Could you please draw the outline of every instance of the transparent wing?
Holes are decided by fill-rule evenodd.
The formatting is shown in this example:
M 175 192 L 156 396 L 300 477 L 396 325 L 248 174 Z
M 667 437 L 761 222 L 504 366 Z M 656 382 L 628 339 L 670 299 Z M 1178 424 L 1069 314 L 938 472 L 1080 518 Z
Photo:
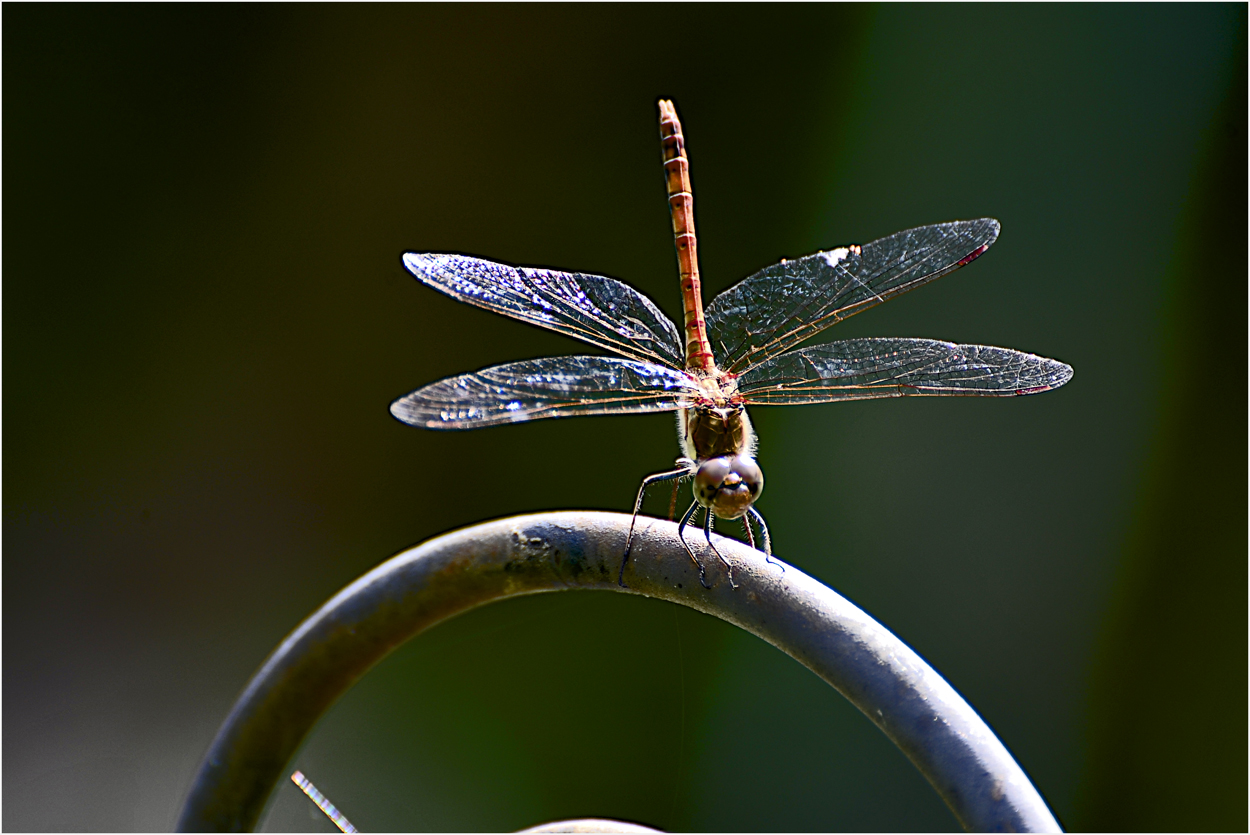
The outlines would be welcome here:
M 534 359 L 491 367 L 477 372 L 448 378 L 424 387 L 394 401 L 389 409 L 394 417 L 405 423 L 432 429 L 465 429 L 555 417 L 667 411 L 677 410 L 687 398 L 698 393 L 697 382 L 684 371 L 647 363 L 607 357 L 571 356 Z
M 647 297 L 620 281 L 595 275 L 513 266 L 457 254 L 407 253 L 403 257 L 405 267 L 427 285 L 461 301 L 562 333 L 625 357 L 681 369 L 684 365 L 682 344 L 676 327 Z
M 927 339 L 868 338 L 827 343 L 784 354 L 740 376 L 739 393 L 747 404 L 807 404 L 841 400 L 923 395 L 1011 396 L 1037 393 L 1059 387 L 1072 378 L 1073 368 L 1061 362 L 1010 349 L 977 345 L 962 345 Z
M 959 268 L 985 252 L 998 236 L 999 223 L 992 218 L 931 225 L 903 231 L 861 246 L 848 246 L 783 262 L 760 271 L 718 295 L 707 308 L 706 321 L 713 352 L 723 370 L 739 375 L 845 318 Z

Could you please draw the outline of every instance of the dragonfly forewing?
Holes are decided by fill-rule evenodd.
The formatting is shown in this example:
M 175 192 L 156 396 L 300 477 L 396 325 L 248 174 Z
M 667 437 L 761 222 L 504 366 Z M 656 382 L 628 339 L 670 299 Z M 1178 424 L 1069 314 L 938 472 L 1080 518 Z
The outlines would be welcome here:
M 807 339 L 839 321 L 957 269 L 983 254 L 998 236 L 999 222 L 990 218 L 930 225 L 907 230 L 862 245 L 843 247 L 776 264 L 750 276 L 717 296 L 706 309 L 707 332 L 721 370 L 740 375 Z
M 650 363 L 607 357 L 581 356 L 559 356 L 509 363 L 446 379 L 424 387 L 394 401 L 391 405 L 392 416 L 405 423 L 431 429 L 465 429 L 555 417 L 675 411 L 699 393 L 697 382 L 687 372 Z
M 406 268 L 422 282 L 458 300 L 558 332 L 628 358 L 680 368 L 684 365 L 682 343 L 676 326 L 649 299 L 630 286 L 610 278 L 591 274 L 562 272 L 540 268 L 519 267 L 457 254 L 406 253 L 403 258 Z
M 739 393 L 747 404 L 805 404 L 847 400 L 921 395 L 936 396 L 1006 396 L 1032 394 L 1059 387 L 1072 378 L 1072 368 L 1062 362 L 1010 349 L 978 345 L 962 345 L 927 339 L 864 338 L 821 344 L 785 354 L 749 371 L 739 378 Z

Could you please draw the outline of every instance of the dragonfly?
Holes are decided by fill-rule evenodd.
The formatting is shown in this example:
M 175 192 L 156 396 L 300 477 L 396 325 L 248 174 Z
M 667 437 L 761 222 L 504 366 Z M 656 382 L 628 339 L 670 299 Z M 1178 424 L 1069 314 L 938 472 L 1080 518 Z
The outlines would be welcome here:
M 707 544 L 725 567 L 731 587 L 736 588 L 732 566 L 712 542 L 713 517 L 741 521 L 753 547 L 752 520 L 759 529 L 766 558 L 772 563 L 771 536 L 756 506 L 764 481 L 747 406 L 790 405 L 905 396 L 1010 396 L 1035 394 L 1057 388 L 1072 378 L 1073 368 L 1061 362 L 1011 349 L 917 338 L 861 338 L 797 347 L 837 322 L 972 263 L 996 241 L 1001 225 L 993 218 L 954 221 L 908 229 L 865 244 L 846 245 L 769 266 L 728 288 L 703 308 L 689 161 L 679 117 L 671 100 L 659 101 L 663 167 L 677 258 L 684 315 L 680 329 L 644 294 L 621 281 L 599 275 L 511 265 L 455 253 L 404 253 L 403 264 L 420 282 L 455 299 L 578 339 L 615 356 L 558 356 L 512 362 L 437 381 L 395 400 L 389 410 L 400 422 L 430 429 L 460 430 L 549 418 L 676 411 L 680 456 L 672 469 L 647 476 L 640 486 L 618 578 L 622 587 L 635 524 L 647 487 L 659 481 L 692 479 L 693 500 L 679 522 L 678 535 L 705 588 L 710 588 L 705 569 L 684 534 L 700 510 Z

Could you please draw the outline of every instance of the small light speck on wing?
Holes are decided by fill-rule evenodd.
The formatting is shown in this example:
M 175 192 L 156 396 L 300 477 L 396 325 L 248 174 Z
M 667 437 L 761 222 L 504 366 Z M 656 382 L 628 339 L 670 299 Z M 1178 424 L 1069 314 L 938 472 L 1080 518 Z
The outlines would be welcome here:
M 841 247 L 821 253 L 820 254 L 830 267 L 834 267 L 847 258 L 851 250 L 846 247 Z

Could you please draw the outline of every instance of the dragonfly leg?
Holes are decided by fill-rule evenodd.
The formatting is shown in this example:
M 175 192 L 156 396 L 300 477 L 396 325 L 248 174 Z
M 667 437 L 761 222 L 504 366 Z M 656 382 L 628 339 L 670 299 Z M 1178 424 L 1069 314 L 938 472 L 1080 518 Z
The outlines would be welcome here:
M 778 561 L 772 558 L 770 535 L 766 524 L 761 514 L 753 506 L 748 509 L 749 516 L 755 520 L 761 532 L 764 544 L 764 550 L 767 562 L 780 568 L 783 574 L 785 570 L 784 566 Z M 750 529 L 744 517 L 744 524 L 747 524 L 748 533 Z
M 699 570 L 699 577 L 701 585 L 706 589 L 712 588 L 706 581 L 706 575 L 703 566 L 684 537 L 684 531 L 687 525 L 700 506 L 696 500 L 683 516 L 679 524 L 678 534 L 682 544 L 691 559 Z
M 618 586 L 627 587 L 623 580 L 623 572 L 632 549 L 633 533 L 636 522 L 647 487 L 651 484 L 660 481 L 675 479 L 679 479 L 691 473 L 693 462 L 683 458 L 677 461 L 679 468 L 674 470 L 654 474 L 646 477 L 640 486 L 634 507 L 626 547 L 618 575 Z
M 712 542 L 711 537 L 714 515 L 710 509 L 706 509 L 706 516 L 704 526 L 705 537 L 709 546 L 720 560 L 726 567 L 729 580 L 732 589 L 736 589 L 737 585 L 733 579 L 733 568 L 731 563 L 723 556 Z

